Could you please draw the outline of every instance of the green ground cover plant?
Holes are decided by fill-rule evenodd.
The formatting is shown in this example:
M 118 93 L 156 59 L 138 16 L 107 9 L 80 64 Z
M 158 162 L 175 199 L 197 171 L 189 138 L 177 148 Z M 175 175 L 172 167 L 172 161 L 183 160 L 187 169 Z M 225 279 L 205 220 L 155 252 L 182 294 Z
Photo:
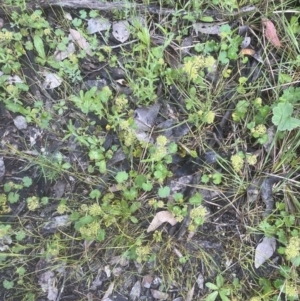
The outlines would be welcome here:
M 0 300 L 188 300 L 252 300 L 298 300 L 300 292 L 299 177 L 300 134 L 299 39 L 299 3 L 295 1 L 193 1 L 139 1 L 78 3 L 73 8 L 50 1 L 5 0 L 0 5 L 0 284 Z

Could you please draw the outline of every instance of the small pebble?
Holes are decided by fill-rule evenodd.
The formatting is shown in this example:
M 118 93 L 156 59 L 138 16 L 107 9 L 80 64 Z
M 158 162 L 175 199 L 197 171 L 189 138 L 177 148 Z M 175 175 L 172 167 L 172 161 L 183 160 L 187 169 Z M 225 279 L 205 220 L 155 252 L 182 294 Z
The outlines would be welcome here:
M 26 117 L 21 116 L 17 116 L 13 121 L 14 121 L 14 125 L 18 128 L 16 129 L 22 130 L 27 128 L 27 122 L 25 118 Z

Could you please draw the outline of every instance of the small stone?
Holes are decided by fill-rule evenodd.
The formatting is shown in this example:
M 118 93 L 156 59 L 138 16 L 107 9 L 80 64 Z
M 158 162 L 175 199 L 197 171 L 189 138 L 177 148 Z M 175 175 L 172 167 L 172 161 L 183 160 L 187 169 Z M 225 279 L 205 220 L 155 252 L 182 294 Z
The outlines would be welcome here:
M 130 299 L 131 301 L 135 301 L 139 300 L 139 299 L 141 292 L 141 285 L 140 281 L 137 281 L 132 288 L 130 294 Z
M 151 293 L 152 295 L 155 299 L 164 300 L 168 299 L 169 295 L 167 293 L 161 292 L 157 290 L 151 289 Z
M 25 118 L 26 117 L 21 116 L 17 116 L 13 121 L 14 121 L 14 125 L 20 130 L 28 128 L 27 127 L 27 122 Z
M 147 275 L 143 277 L 142 283 L 143 287 L 148 288 L 150 288 L 153 278 L 152 276 L 148 275 Z

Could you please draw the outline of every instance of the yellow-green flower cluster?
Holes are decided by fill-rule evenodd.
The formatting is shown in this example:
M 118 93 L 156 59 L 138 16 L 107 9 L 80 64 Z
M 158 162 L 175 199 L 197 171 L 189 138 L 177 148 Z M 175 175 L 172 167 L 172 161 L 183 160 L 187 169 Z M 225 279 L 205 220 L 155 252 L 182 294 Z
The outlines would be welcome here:
M 168 142 L 168 141 L 167 137 L 161 135 L 157 137 L 155 146 L 155 151 L 152 155 L 151 158 L 156 161 L 160 161 L 161 160 L 167 155 L 168 155 L 168 151 L 166 146 Z
M 150 199 L 148 202 L 148 204 L 156 209 L 159 208 L 163 208 L 164 206 L 164 202 L 160 200 L 161 201 L 157 201 L 157 200 L 153 198 L 154 199 Z
M 119 124 L 121 130 L 128 130 L 130 125 L 128 120 L 121 120 Z
M 209 68 L 209 69 L 213 67 L 215 63 L 215 59 L 211 56 L 206 57 L 199 55 L 200 56 L 195 56 L 189 59 L 184 63 L 183 70 L 189 77 L 191 80 L 195 80 L 198 76 L 199 70 L 205 68 Z
M 231 156 L 231 161 L 233 169 L 237 172 L 241 171 L 241 169 L 242 169 L 244 165 L 244 161 L 239 154 L 234 154 L 236 155 Z
M 204 218 L 206 216 L 207 212 L 206 208 L 205 207 L 201 205 L 202 206 L 200 206 L 196 208 L 191 209 L 190 216 L 193 219 L 201 217 Z
M 57 208 L 57 212 L 60 214 L 64 214 L 68 209 L 69 208 L 65 205 L 67 204 L 60 203 Z
M 87 204 L 82 204 L 80 207 L 80 209 L 81 213 L 85 213 L 88 212 L 89 208 Z
M 115 100 L 115 104 L 117 112 L 121 112 L 125 108 L 128 103 L 128 99 L 124 96 L 126 95 L 119 95 Z
M 161 242 L 162 240 L 162 232 L 157 230 L 153 233 L 153 238 L 155 241 L 156 242 Z
M 40 206 L 39 202 L 39 198 L 34 196 L 27 198 L 27 206 L 30 211 L 33 211 L 39 208 Z
M 103 216 L 103 220 L 106 227 L 108 227 L 117 222 L 116 218 L 114 217 L 110 214 L 104 214 Z
M 188 60 L 184 65 L 183 67 L 183 71 L 188 75 L 191 80 L 195 80 L 198 76 L 198 69 L 195 65 L 192 60 Z
M 287 246 L 285 250 L 285 254 L 288 260 L 290 260 L 300 255 L 300 238 L 298 237 L 291 237 Z
M 255 165 L 257 162 L 257 155 L 250 155 L 246 157 L 247 159 L 248 164 L 251 165 Z
M 285 292 L 288 298 L 289 297 L 294 297 L 294 298 L 298 296 L 298 292 L 297 287 L 295 284 L 288 282 L 287 281 L 285 288 Z
M 151 156 L 152 159 L 156 161 L 159 161 L 163 159 L 168 153 L 166 148 L 161 146 L 158 146 L 156 149 L 155 153 Z
M 51 32 L 50 28 L 46 28 L 45 30 L 44 28 L 44 34 L 46 35 L 50 35 L 51 33 Z
M 261 301 L 261 298 L 256 296 L 257 297 L 253 297 L 248 301 Z
M 157 146 L 162 147 L 166 146 L 167 142 L 168 144 L 168 139 L 164 136 L 163 135 L 159 135 L 156 139 L 156 142 Z
M 89 208 L 89 214 L 92 216 L 98 216 L 103 214 L 102 208 L 101 208 L 99 204 L 95 203 L 96 204 L 92 204 Z
M 7 198 L 5 194 L 0 194 L 0 214 L 7 213 L 11 211 L 11 209 L 8 205 L 7 207 Z
M 95 237 L 97 237 L 98 233 L 98 232 L 100 229 L 100 223 L 97 221 L 95 221 L 93 222 L 83 226 L 81 226 L 79 230 L 82 236 L 90 238 Z
M 138 256 L 137 258 L 137 262 L 141 263 L 142 261 L 146 261 L 148 258 L 148 256 L 151 250 L 149 245 L 145 245 L 147 246 L 139 246 L 136 250 L 136 255 Z
M 215 117 L 215 113 L 212 111 L 210 111 L 205 115 L 204 120 L 206 123 L 211 124 L 214 122 Z
M 13 33 L 9 31 L 0 31 L 0 41 L 11 41 L 13 38 Z
M 129 128 L 127 131 L 123 131 L 121 135 L 123 139 L 124 143 L 127 147 L 129 147 L 133 145 L 137 138 L 136 139 L 136 135 L 133 130 Z
M 260 137 L 266 133 L 267 131 L 267 129 L 265 125 L 261 124 L 260 124 L 255 127 L 256 128 L 251 129 L 251 132 L 254 137 Z

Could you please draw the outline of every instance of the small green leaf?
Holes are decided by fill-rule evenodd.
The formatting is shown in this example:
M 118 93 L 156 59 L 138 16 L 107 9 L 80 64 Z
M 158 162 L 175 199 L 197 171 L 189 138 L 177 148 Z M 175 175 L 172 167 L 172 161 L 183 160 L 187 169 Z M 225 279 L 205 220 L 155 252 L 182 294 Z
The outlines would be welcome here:
M 41 202 L 43 205 L 47 205 L 49 202 L 49 198 L 47 197 L 42 197 Z
M 101 173 L 103 174 L 106 173 L 107 169 L 106 162 L 105 160 L 101 160 L 98 165 L 99 167 L 100 174 Z
M 131 219 L 132 223 L 137 224 L 138 223 L 138 219 L 136 217 L 132 216 L 130 216 L 130 221 Z
M 13 184 L 10 182 L 9 183 L 5 183 L 4 186 L 4 192 L 6 192 L 6 193 L 11 191 L 12 187 Z
M 35 34 L 33 38 L 35 50 L 37 51 L 40 58 L 45 59 L 46 59 L 46 55 L 45 53 L 43 41 L 40 36 L 36 35 Z
M 282 73 L 279 73 L 279 83 L 282 84 L 289 83 L 293 81 L 293 79 L 290 75 Z
M 229 59 L 227 57 L 227 51 L 220 51 L 218 59 L 223 65 L 224 63 L 224 65 L 229 63 Z
M 8 194 L 8 201 L 11 203 L 15 203 L 19 200 L 19 196 L 21 196 L 17 193 L 11 192 Z
M 118 172 L 115 178 L 116 180 L 119 184 L 125 182 L 128 178 L 129 177 L 127 172 L 123 171 L 119 171 L 121 172 Z
M 220 288 L 218 286 L 213 283 L 209 282 L 205 284 L 205 286 L 212 290 L 217 290 Z
M 197 193 L 189 199 L 189 203 L 193 205 L 200 205 L 202 202 L 203 198 L 201 194 L 199 193 Z
M 145 176 L 143 175 L 138 175 L 135 179 L 135 181 L 134 181 L 138 188 L 142 188 L 143 184 L 146 183 L 146 179 L 147 180 Z
M 26 232 L 22 230 L 21 230 L 17 232 L 16 235 L 16 240 L 19 241 L 23 240 L 26 236 Z
M 20 276 L 23 276 L 25 274 L 26 270 L 24 267 L 18 267 L 16 271 Z
M 201 21 L 206 22 L 212 22 L 215 20 L 210 16 L 202 16 L 204 17 L 200 18 Z
M 26 176 L 21 180 L 23 181 L 23 185 L 26 187 L 30 187 L 32 184 L 32 179 L 27 176 Z
M 97 234 L 97 238 L 96 236 L 97 241 L 101 242 L 102 241 L 105 239 L 105 234 L 106 234 L 104 229 L 99 229 Z
M 281 131 L 287 130 L 290 131 L 300 126 L 300 120 L 295 118 L 291 117 L 293 111 L 293 107 L 291 103 L 286 102 L 284 103 L 280 103 L 275 107 L 273 109 L 273 114 L 272 121 L 274 125 L 278 126 L 278 130 Z
M 94 18 L 98 16 L 99 14 L 100 13 L 96 10 L 91 10 L 89 13 L 90 18 Z
M 159 197 L 164 198 L 168 197 L 170 194 L 170 188 L 167 186 L 159 188 L 158 193 Z
M 206 174 L 204 174 L 201 178 L 201 182 L 205 184 L 207 184 L 208 183 L 210 179 L 208 175 Z
M 151 191 L 153 189 L 153 185 L 149 182 L 147 183 L 143 183 L 142 185 L 142 189 L 147 192 Z
M 63 164 L 62 163 L 62 168 L 65 169 L 70 169 L 71 168 L 71 164 L 67 162 Z
M 176 153 L 178 149 L 178 147 L 176 143 L 172 142 L 171 142 L 168 147 L 169 153 L 172 154 Z
M 219 295 L 222 301 L 230 301 L 230 299 L 226 296 L 230 294 L 230 289 L 226 289 L 222 288 L 219 292 Z
M 208 295 L 205 299 L 205 301 L 215 301 L 218 295 L 218 291 L 214 291 L 214 292 Z
M 93 190 L 92 190 L 89 195 L 90 198 L 95 199 L 99 199 L 101 195 L 101 192 L 97 189 Z
M 80 10 L 79 12 L 80 14 L 80 18 L 84 19 L 87 18 L 87 12 L 84 10 Z
M 224 279 L 222 275 L 220 273 L 216 278 L 216 284 L 218 288 L 221 288 L 222 287 L 224 283 Z
M 9 281 L 5 279 L 3 282 L 3 286 L 4 288 L 9 290 L 10 289 L 14 287 L 14 282 L 13 281 Z
M 75 27 L 79 27 L 82 23 L 82 20 L 78 18 L 74 18 L 72 21 L 72 23 Z
M 217 172 L 215 173 L 214 173 L 212 177 L 213 179 L 213 183 L 217 185 L 221 183 L 222 181 L 222 174 Z

